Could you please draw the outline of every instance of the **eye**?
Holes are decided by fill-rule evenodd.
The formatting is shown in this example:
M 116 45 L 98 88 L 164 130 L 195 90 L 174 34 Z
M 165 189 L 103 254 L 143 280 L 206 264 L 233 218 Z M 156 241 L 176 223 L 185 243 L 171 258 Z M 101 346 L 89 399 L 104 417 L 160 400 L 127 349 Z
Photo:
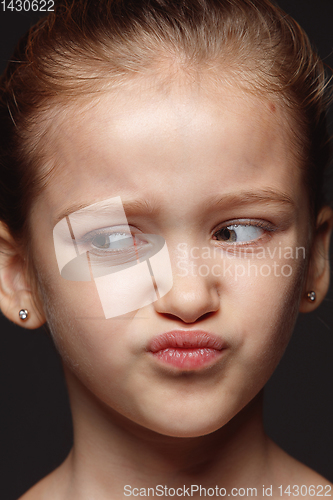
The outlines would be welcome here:
M 85 235 L 78 243 L 81 253 L 88 251 L 90 256 L 90 260 L 96 262 L 108 262 L 113 265 L 134 261 L 144 257 L 152 248 L 153 244 L 145 234 L 138 232 L 136 228 L 126 227 L 126 230 L 120 227 L 112 227 L 108 228 L 104 228 L 93 231 Z
M 219 241 L 228 243 L 243 242 L 247 242 L 255 240 L 259 238 L 265 233 L 264 229 L 258 225 L 240 224 L 234 224 L 223 227 L 213 234 L 213 239 Z
M 91 242 L 92 246 L 98 249 L 118 250 L 131 247 L 135 244 L 134 239 L 131 235 L 124 233 L 102 233 L 98 234 L 93 238 Z

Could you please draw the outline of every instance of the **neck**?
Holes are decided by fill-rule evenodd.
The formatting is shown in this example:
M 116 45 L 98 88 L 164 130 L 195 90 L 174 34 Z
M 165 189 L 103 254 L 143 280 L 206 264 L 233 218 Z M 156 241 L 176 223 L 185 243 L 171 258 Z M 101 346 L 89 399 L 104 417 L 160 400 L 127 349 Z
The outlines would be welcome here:
M 255 398 L 225 426 L 208 435 L 190 438 L 184 438 L 165 436 L 145 428 L 110 409 L 105 407 L 77 380 L 73 374 L 65 369 L 72 409 L 74 426 L 74 446 L 69 456 L 59 470 L 63 477 L 63 485 L 73 498 L 91 498 L 99 491 L 99 499 L 110 498 L 124 498 L 124 486 L 129 484 L 131 488 L 153 488 L 157 485 L 166 485 L 171 488 L 194 484 L 209 488 L 218 485 L 227 489 L 244 484 L 251 487 L 261 484 L 268 471 L 269 441 L 264 432 L 262 421 L 262 392 Z

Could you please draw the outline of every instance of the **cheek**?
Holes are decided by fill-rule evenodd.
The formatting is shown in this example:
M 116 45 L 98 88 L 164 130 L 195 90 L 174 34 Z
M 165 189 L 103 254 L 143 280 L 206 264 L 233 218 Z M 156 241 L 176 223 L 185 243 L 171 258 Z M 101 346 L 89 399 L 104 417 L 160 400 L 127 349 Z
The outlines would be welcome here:
M 78 282 L 68 281 L 60 277 L 59 272 L 54 267 L 51 272 L 46 266 L 40 265 L 38 273 L 39 286 L 48 323 L 56 346 L 65 363 L 77 366 L 82 361 L 85 365 L 90 364 L 94 361 L 94 349 L 103 342 L 103 336 L 106 325 L 103 312 L 98 295 L 95 288 L 94 282 Z
M 116 318 L 106 320 L 103 311 L 94 282 L 73 282 L 64 280 L 55 269 L 52 273 L 40 268 L 39 284 L 49 327 L 56 347 L 65 365 L 88 387 L 98 396 L 105 400 L 105 393 L 118 393 L 119 380 L 124 388 L 136 369 L 135 356 L 135 347 L 131 341 L 131 327 L 136 312 L 126 314 Z
M 239 350 L 241 368 L 247 367 L 250 373 L 266 371 L 269 377 L 279 361 L 290 339 L 298 313 L 299 302 L 305 273 L 305 261 L 289 259 L 280 259 L 273 262 L 266 260 L 251 260 L 251 272 L 230 281 L 225 300 L 225 309 L 230 311 L 230 321 L 233 325 L 233 340 L 235 348 Z M 244 266 L 247 270 L 247 262 Z

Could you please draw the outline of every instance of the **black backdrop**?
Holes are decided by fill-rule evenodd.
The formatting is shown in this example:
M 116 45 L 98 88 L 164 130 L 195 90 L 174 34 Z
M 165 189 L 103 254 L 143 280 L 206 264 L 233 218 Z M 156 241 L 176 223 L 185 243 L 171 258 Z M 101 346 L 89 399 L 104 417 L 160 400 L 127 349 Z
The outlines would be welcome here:
M 41 478 L 62 462 L 71 447 L 72 433 L 69 407 L 59 358 L 49 338 L 42 329 L 33 331 L 23 329 L 8 322 L 4 317 L 0 316 L 0 340 L 1 396 L 0 431 L 1 441 L 0 498 L 4 500 L 14 500 Z M 333 481 L 333 293 L 332 288 L 323 304 L 313 313 L 300 316 L 292 339 L 283 358 L 265 390 L 265 424 L 268 434 L 286 451 Z M 333 0 L 280 0 L 279 4 L 303 26 L 326 63 L 333 67 Z M 39 15 L 25 12 L 4 12 L 0 1 L 0 71 L 2 72 L 19 37 L 38 19 Z

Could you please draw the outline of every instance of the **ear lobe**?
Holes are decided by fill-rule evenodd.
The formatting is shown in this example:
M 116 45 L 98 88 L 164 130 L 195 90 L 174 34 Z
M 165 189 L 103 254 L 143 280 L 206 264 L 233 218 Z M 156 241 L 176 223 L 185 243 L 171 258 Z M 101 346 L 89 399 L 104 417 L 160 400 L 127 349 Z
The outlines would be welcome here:
M 3 314 L 11 321 L 19 325 L 29 329 L 34 329 L 39 327 L 45 323 L 45 319 L 36 306 L 32 290 L 28 284 L 25 260 L 19 252 L 18 247 L 5 224 L 0 221 L 0 308 Z M 24 322 L 19 316 L 20 309 L 25 309 L 29 311 L 28 317 Z
M 305 287 L 303 291 L 303 296 L 300 303 L 300 312 L 310 312 L 317 308 L 326 296 L 329 287 L 330 277 L 330 261 L 329 256 L 330 241 L 333 224 L 333 212 L 331 208 L 326 206 L 320 212 L 317 219 L 317 223 L 312 245 L 307 277 Z M 316 300 L 312 302 L 308 299 L 307 294 L 311 291 L 315 291 L 316 295 Z

